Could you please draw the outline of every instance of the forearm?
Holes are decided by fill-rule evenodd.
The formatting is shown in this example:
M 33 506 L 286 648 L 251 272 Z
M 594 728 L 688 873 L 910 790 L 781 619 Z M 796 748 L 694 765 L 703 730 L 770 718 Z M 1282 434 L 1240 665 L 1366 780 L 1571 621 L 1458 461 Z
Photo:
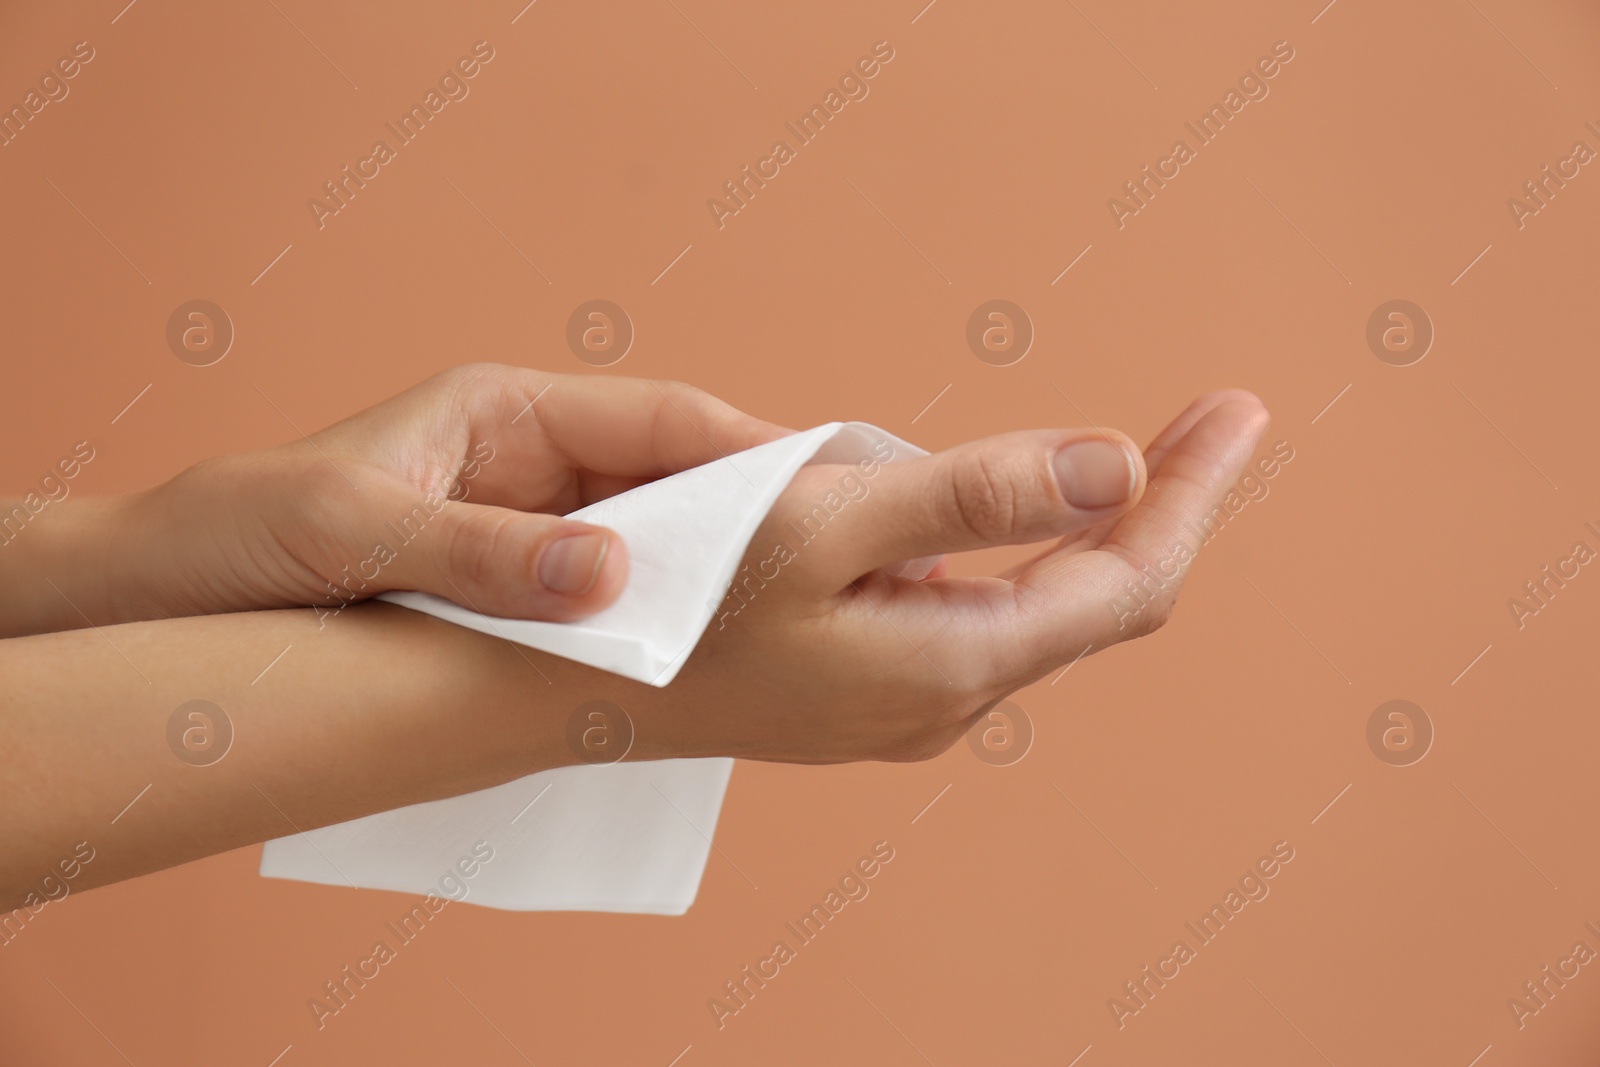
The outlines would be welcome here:
M 96 851 L 72 886 L 79 889 L 142 874 L 214 853 L 396 807 L 468 792 L 576 760 L 563 741 L 567 710 L 582 702 L 583 676 L 556 667 L 538 653 L 400 608 L 371 603 L 351 608 L 319 629 L 314 612 L 305 609 L 179 619 L 15 638 L 0 643 L 0 811 L 5 812 L 4 848 L 0 850 L 0 908 L 11 909 L 84 840 Z M 199 698 L 220 708 L 233 735 L 224 755 L 197 745 L 210 736 L 214 747 L 228 728 L 215 713 L 210 724 L 182 715 L 169 745 L 169 725 L 180 707 Z M 194 728 L 187 747 L 181 732 Z

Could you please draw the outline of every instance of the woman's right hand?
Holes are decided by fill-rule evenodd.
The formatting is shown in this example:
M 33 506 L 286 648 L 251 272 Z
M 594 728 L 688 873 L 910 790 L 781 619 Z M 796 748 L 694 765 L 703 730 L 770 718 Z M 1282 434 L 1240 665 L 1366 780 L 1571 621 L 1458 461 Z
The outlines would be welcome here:
M 801 470 L 753 539 L 746 563 L 772 574 L 775 545 L 788 541 L 792 555 L 744 602 L 729 600 L 673 683 L 660 689 L 607 676 L 589 681 L 628 712 L 637 732 L 631 759 L 718 755 L 799 763 L 926 759 L 945 751 L 982 715 L 1010 693 L 1090 652 L 1154 631 L 1166 621 L 1200 539 L 1195 532 L 1238 479 L 1269 419 L 1253 394 L 1234 390 L 1211 393 L 1194 402 L 1141 455 L 1124 436 L 1094 430 L 1041 430 L 1006 434 L 878 469 L 866 495 L 843 506 L 810 542 L 796 546 L 792 526 L 855 468 L 818 465 Z M 881 570 L 905 559 L 1051 539 L 1058 543 L 1001 577 L 893 577 Z

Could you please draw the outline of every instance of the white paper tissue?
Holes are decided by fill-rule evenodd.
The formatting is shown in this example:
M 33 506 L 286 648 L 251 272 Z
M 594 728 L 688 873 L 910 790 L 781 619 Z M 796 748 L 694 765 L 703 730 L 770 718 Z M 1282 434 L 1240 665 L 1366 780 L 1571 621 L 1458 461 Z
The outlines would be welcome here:
M 471 879 L 468 902 L 512 910 L 567 910 L 683 914 L 697 894 L 733 760 L 691 759 L 558 768 L 485 790 L 390 811 L 268 842 L 262 851 L 262 876 L 416 893 L 437 892 L 441 876 L 481 840 L 493 845 L 496 857 Z M 385 593 L 380 599 L 655 686 L 669 684 L 702 637 L 762 520 L 799 469 L 809 463 L 854 464 L 870 458 L 889 461 L 927 454 L 871 424 L 828 423 L 668 477 L 585 507 L 569 517 L 614 529 L 628 547 L 630 567 L 626 588 L 611 607 L 578 623 L 563 624 L 488 617 L 426 593 Z M 921 578 L 932 561 L 912 561 L 900 571 Z

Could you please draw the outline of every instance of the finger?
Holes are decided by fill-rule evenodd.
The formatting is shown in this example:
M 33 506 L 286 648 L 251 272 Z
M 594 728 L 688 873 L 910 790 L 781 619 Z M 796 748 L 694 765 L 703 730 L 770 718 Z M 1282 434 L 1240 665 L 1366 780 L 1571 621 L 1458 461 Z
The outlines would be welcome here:
M 619 535 L 607 529 L 556 517 L 473 503 L 445 502 L 435 498 L 417 507 L 411 498 L 396 494 L 398 510 L 386 529 L 393 559 L 366 564 L 366 570 L 377 570 L 376 583 L 383 588 L 426 591 L 487 615 L 509 618 L 566 621 L 588 616 L 612 603 L 625 585 L 628 566 L 626 549 Z M 441 510 L 430 515 L 428 507 L 437 500 Z
M 861 497 L 849 503 L 834 489 L 832 469 L 821 468 L 786 502 L 791 530 L 829 529 L 824 551 L 814 554 L 813 571 L 836 581 L 847 581 L 870 570 L 907 559 L 1050 538 L 1096 523 L 1127 508 L 1140 495 L 1145 472 L 1136 447 L 1123 435 L 1095 430 L 1038 430 L 1001 435 L 922 458 L 881 466 Z
M 1168 444 L 1159 468 L 1138 504 L 1124 516 L 1097 550 L 1080 552 L 1060 551 L 1043 558 L 1020 575 L 1016 583 L 1018 624 L 1002 640 L 989 639 L 998 657 L 1008 657 L 1021 670 L 1036 674 L 1075 657 L 1159 628 L 1167 619 L 1192 561 L 1204 541 L 1204 522 L 1239 478 L 1270 418 L 1261 402 L 1250 393 L 1231 392 L 1198 416 L 1184 433 Z
M 707 463 L 793 432 L 744 413 L 700 389 L 679 383 L 615 377 L 552 375 L 511 367 L 493 367 L 473 372 L 459 389 L 470 440 L 486 442 L 497 451 L 496 462 L 483 464 L 472 486 L 481 502 L 513 507 L 570 511 L 617 491 Z
M 1225 389 L 1207 393 L 1196 399 L 1159 434 L 1144 451 L 1144 459 L 1149 479 L 1153 481 L 1159 476 L 1165 458 L 1174 446 L 1208 413 L 1229 400 L 1243 399 L 1256 400 L 1253 394 L 1237 389 Z M 998 576 L 1013 581 L 1021 576 L 1027 569 L 1056 551 L 1067 549 L 1078 551 L 1099 547 L 1121 519 L 1118 513 L 1088 528 L 1068 535 L 1058 543 L 1035 556 L 1004 571 Z
M 1242 389 L 1221 389 L 1204 394 L 1196 399 L 1159 434 L 1145 450 L 1145 460 L 1152 480 L 1157 477 L 1165 459 L 1175 445 L 1184 438 L 1201 419 L 1221 405 L 1234 401 L 1254 402 L 1259 405 L 1260 401 L 1254 394 Z
M 690 385 L 631 378 L 549 374 L 525 368 L 485 363 L 454 368 L 316 435 L 326 451 L 370 458 L 375 446 L 385 454 L 375 458 L 422 490 L 512 508 L 564 513 L 625 488 L 706 463 L 793 432 L 748 415 Z

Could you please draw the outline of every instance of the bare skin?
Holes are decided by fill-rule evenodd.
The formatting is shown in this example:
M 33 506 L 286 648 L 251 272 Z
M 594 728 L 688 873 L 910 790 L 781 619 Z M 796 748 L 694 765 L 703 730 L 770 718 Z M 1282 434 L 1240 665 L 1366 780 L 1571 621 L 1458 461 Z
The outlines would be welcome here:
M 343 602 L 391 588 L 421 588 L 494 615 L 576 619 L 609 604 L 626 580 L 626 555 L 615 535 L 558 519 L 559 512 L 786 433 L 685 386 L 479 366 L 452 371 L 295 445 L 202 463 L 160 488 L 118 499 L 66 502 L 0 552 L 0 673 L 0 809 L 8 814 L 0 865 L 0 908 L 14 908 L 82 840 L 97 850 L 72 885 L 81 890 L 293 832 L 485 787 L 577 760 L 563 739 L 569 713 L 597 696 L 621 703 L 637 725 L 631 760 L 715 755 L 801 763 L 931 759 L 1003 697 L 1080 656 L 1159 628 L 1169 614 L 1195 545 L 1186 525 L 1208 514 L 1240 476 L 1268 419 L 1258 399 L 1236 390 L 1206 395 L 1178 417 L 1142 455 L 1123 436 L 1091 429 L 1016 432 L 880 468 L 867 495 L 847 508 L 736 616 L 713 624 L 677 678 L 663 689 L 642 685 L 389 605 Z M 906 558 L 1050 541 L 1033 560 L 999 577 L 906 579 L 880 569 Z M 225 758 L 200 768 L 175 759 L 166 737 L 175 708 L 198 698 L 225 708 L 235 735 Z M 416 541 L 356 590 L 337 585 L 382 529 L 428 493 L 448 498 Z M 570 534 L 599 534 L 607 548 L 583 591 L 560 594 L 538 579 L 543 553 Z M 797 476 L 751 544 L 751 560 L 766 556 L 783 526 L 852 469 L 814 465 Z M 1100 441 L 1123 451 L 1125 466 L 1052 465 L 1068 446 Z M 1131 582 L 1148 590 L 1137 613 L 1111 606 Z
M 627 578 L 626 548 L 611 532 L 559 517 L 593 501 L 792 432 L 749 416 L 696 389 L 672 382 L 556 375 L 496 365 L 473 365 L 449 371 L 305 439 L 267 450 L 205 460 L 154 490 L 103 500 L 72 499 L 45 513 L 49 531 L 30 530 L 0 551 L 0 577 L 7 590 L 0 608 L 0 637 L 128 621 L 300 605 L 338 606 L 343 601 L 392 589 L 420 589 L 504 617 L 568 620 L 591 614 L 613 601 Z M 393 539 L 385 524 L 398 525 L 431 498 L 450 501 L 426 537 L 369 580 L 360 576 L 376 540 Z M 578 586 L 554 591 L 543 568 L 554 543 L 588 533 L 605 546 L 597 565 L 580 557 Z

